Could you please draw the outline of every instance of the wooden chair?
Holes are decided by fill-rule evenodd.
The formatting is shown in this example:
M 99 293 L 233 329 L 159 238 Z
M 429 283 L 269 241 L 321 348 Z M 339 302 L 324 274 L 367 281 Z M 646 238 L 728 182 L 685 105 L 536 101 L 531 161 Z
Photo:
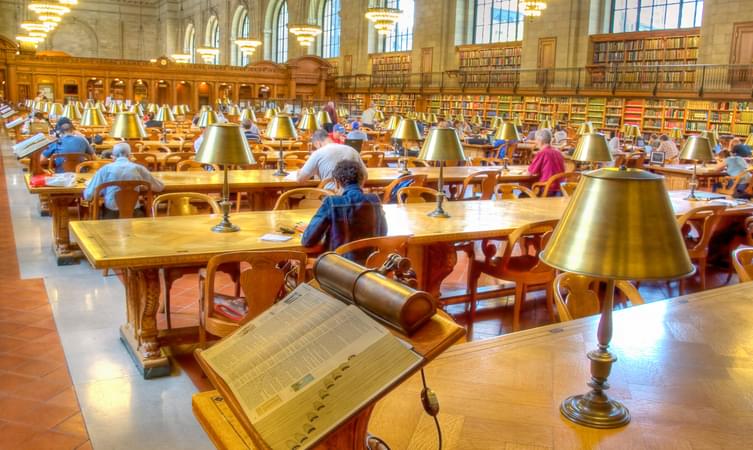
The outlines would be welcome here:
M 343 255 L 354 252 L 359 252 L 371 249 L 371 253 L 365 258 L 364 266 L 372 269 L 380 267 L 391 253 L 397 253 L 403 256 L 407 255 L 407 245 L 410 235 L 402 235 L 398 236 L 388 236 L 363 239 L 351 242 L 343 245 L 333 251 L 339 255 Z
M 539 197 L 547 197 L 553 190 L 553 186 L 560 186 L 562 182 L 576 183 L 580 180 L 581 174 L 574 172 L 561 172 L 563 173 L 556 174 L 551 177 L 545 182 L 537 182 L 532 185 L 532 191 Z
M 399 186 L 400 188 L 410 186 L 424 186 L 427 179 L 427 175 L 421 174 L 416 174 L 412 175 L 408 175 L 400 177 L 394 180 L 387 186 L 386 186 L 382 195 L 382 204 L 391 203 L 393 191 Z
M 289 289 L 305 281 L 306 253 L 293 251 L 271 251 L 229 253 L 212 257 L 208 263 L 202 281 L 199 319 L 199 347 L 205 349 L 207 333 L 222 338 L 265 311 L 288 293 Z M 234 297 L 215 292 L 215 276 L 222 266 L 230 264 L 240 266 L 239 283 L 243 296 L 238 295 Z M 236 320 L 218 313 L 217 309 L 229 304 L 246 313 Z
M 301 159 L 293 158 L 287 158 L 287 156 L 284 160 L 285 164 L 285 168 L 291 170 L 299 170 L 305 165 L 306 161 Z
M 601 301 L 599 297 L 600 280 L 594 278 L 570 273 L 562 273 L 554 279 L 554 298 L 560 322 L 568 321 L 583 317 L 599 314 L 601 310 Z M 615 282 L 616 289 L 623 293 L 633 306 L 645 303 L 636 287 L 627 281 L 619 280 Z
M 732 257 L 733 265 L 738 276 L 740 283 L 753 281 L 753 247 L 740 247 L 732 252 Z
M 196 154 L 192 152 L 175 152 L 167 155 L 164 160 L 163 166 L 163 170 L 177 170 L 177 164 L 183 161 L 195 159 Z
M 745 222 L 744 227 L 746 234 L 747 244 L 751 246 L 753 246 L 753 216 L 746 218 Z
M 627 157 L 625 164 L 627 168 L 643 168 L 646 156 L 646 152 L 631 152 Z
M 96 172 L 100 168 L 112 162 L 111 160 L 92 160 L 88 161 L 85 161 L 78 164 L 75 169 L 75 173 L 79 174 L 80 173 L 87 173 Z
M 286 160 L 291 158 L 304 160 L 304 161 L 310 157 L 310 153 L 311 152 L 298 150 L 299 151 L 287 151 L 284 153 L 284 157 Z
M 520 327 L 520 311 L 529 289 L 534 286 L 544 286 L 546 293 L 546 305 L 552 320 L 554 320 L 553 295 L 552 283 L 555 277 L 555 270 L 539 260 L 539 254 L 546 244 L 557 222 L 556 220 L 528 223 L 515 230 L 506 241 L 501 243 L 499 248 L 487 240 L 482 241 L 483 259 L 474 259 L 470 261 L 468 275 L 468 285 L 470 297 L 470 321 L 475 320 L 478 281 L 481 275 L 485 274 L 495 278 L 511 281 L 515 283 L 515 301 L 513 315 L 513 330 L 517 331 Z M 517 255 L 512 254 L 516 248 L 520 248 L 521 254 Z
M 403 205 L 413 203 L 423 203 L 435 201 L 439 193 L 437 190 L 428 187 L 414 186 L 407 186 L 409 187 L 404 187 L 398 190 L 397 195 L 397 201 L 399 205 Z
M 130 160 L 135 163 L 139 164 L 145 167 L 151 171 L 156 171 L 158 168 L 158 161 L 156 155 L 149 153 L 131 153 Z
M 488 200 L 493 197 L 499 173 L 499 169 L 493 170 L 485 170 L 476 172 L 465 177 L 463 181 L 461 189 L 455 195 L 454 200 Z M 475 187 L 476 183 L 474 182 L 481 178 L 480 187 L 480 192 L 475 192 L 475 188 L 471 196 L 466 199 L 466 193 L 469 186 Z
M 66 153 L 62 154 L 58 153 L 52 155 L 48 160 L 48 170 L 54 173 L 56 170 L 56 160 L 62 159 L 61 167 L 63 172 L 75 172 L 77 166 L 83 162 L 91 160 L 91 158 L 88 154 L 82 153 Z
M 473 165 L 484 166 L 501 166 L 503 167 L 506 163 L 508 166 L 511 165 L 511 160 L 506 157 L 504 158 L 488 157 L 473 158 Z
M 385 155 L 384 152 L 378 151 L 369 151 L 367 152 L 361 152 L 360 156 L 366 166 L 370 168 L 383 167 L 384 165 L 384 159 Z
M 722 187 L 717 190 L 717 192 L 723 194 L 732 196 L 737 193 L 738 186 L 745 176 L 749 176 L 753 175 L 753 167 L 749 167 L 746 171 L 742 172 L 735 177 L 726 176 L 721 178 L 720 182 Z M 726 187 L 731 180 L 733 184 L 729 186 L 731 187 Z
M 176 167 L 176 171 L 180 172 L 187 171 L 197 172 L 212 171 L 220 171 L 219 165 L 202 163 L 194 160 L 184 160 L 177 163 Z
M 104 190 L 110 187 L 117 188 L 117 191 L 114 196 L 116 204 L 118 208 L 118 215 L 120 219 L 133 217 L 136 205 L 140 197 L 144 197 L 144 205 L 151 205 L 153 202 L 153 195 L 150 183 L 140 180 L 131 180 L 127 181 L 115 181 L 103 183 L 97 186 L 94 192 L 90 207 L 90 219 L 94 220 L 98 220 L 100 215 L 100 198 Z M 151 209 L 147 206 L 145 210 L 146 215 L 150 215 Z
M 494 195 L 496 199 L 501 200 L 517 199 L 523 197 L 533 198 L 536 197 L 535 193 L 527 187 L 519 184 L 511 183 L 499 183 L 494 190 Z
M 560 188 L 563 195 L 563 196 L 567 197 L 571 197 L 574 193 L 578 185 L 578 182 L 564 182 L 560 184 Z
M 709 244 L 712 237 L 726 207 L 723 205 L 704 205 L 690 210 L 681 216 L 678 220 L 678 224 L 681 230 L 691 261 L 698 266 L 698 273 L 700 277 L 702 290 L 706 290 L 706 265 L 709 252 Z M 680 293 L 684 293 L 685 278 L 680 281 Z
M 334 182 L 334 179 L 330 177 L 331 178 L 326 178 L 321 180 L 317 186 L 318 189 L 326 189 L 326 186 L 330 185 L 329 184 Z
M 297 188 L 283 192 L 278 198 L 273 210 L 307 209 L 314 209 L 320 206 L 324 198 L 333 194 L 331 191 L 317 188 Z
M 431 164 L 427 161 L 421 160 L 415 157 L 411 157 L 406 159 L 406 163 L 407 167 L 431 167 Z

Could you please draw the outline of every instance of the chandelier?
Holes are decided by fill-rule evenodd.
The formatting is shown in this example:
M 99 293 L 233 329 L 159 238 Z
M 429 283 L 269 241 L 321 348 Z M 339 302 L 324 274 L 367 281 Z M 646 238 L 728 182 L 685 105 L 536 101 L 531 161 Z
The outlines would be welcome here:
M 46 24 L 41 22 L 26 21 L 21 23 L 20 27 L 26 31 L 29 36 L 46 37 L 47 33 L 53 29 Z
M 59 3 L 65 5 L 76 5 L 78 4 L 78 0 L 59 0 Z
M 238 46 L 240 51 L 245 55 L 249 57 L 254 54 L 257 47 L 262 45 L 262 41 L 246 38 L 238 38 L 233 42 Z
M 290 25 L 289 28 L 290 33 L 294 34 L 297 38 L 299 44 L 306 47 L 310 47 L 313 43 L 318 35 L 322 32 L 321 28 L 317 25 L 303 24 L 298 25 Z
M 192 55 L 185 53 L 175 53 L 177 54 L 172 54 L 171 57 L 176 63 L 189 63 L 191 60 Z
M 38 14 L 50 14 L 58 16 L 62 16 L 70 12 L 70 8 L 59 3 L 55 3 L 40 1 L 33 1 L 29 4 L 28 9 Z
M 402 15 L 402 11 L 400 9 L 387 7 L 386 2 L 384 6 L 373 6 L 368 8 L 365 17 L 372 22 L 374 27 L 380 35 L 387 35 L 393 30 L 395 25 L 400 19 Z
M 217 57 L 219 56 L 220 52 L 219 48 L 211 47 L 200 47 L 195 50 L 206 64 L 210 64 L 214 63 Z
M 522 13 L 528 17 L 541 17 L 542 11 L 546 9 L 547 5 L 545 1 L 529 0 L 524 0 L 521 2 L 523 9 Z

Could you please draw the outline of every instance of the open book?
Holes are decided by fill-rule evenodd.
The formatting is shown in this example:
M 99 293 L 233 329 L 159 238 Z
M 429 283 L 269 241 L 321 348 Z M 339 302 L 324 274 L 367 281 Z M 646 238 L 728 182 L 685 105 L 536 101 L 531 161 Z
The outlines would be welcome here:
M 16 114 L 16 111 L 11 108 L 10 106 L 6 105 L 0 105 L 0 118 L 5 119 L 6 119 Z
M 21 159 L 27 157 L 36 151 L 39 150 L 56 141 L 56 138 L 48 136 L 42 133 L 37 133 L 29 138 L 14 145 L 13 146 L 13 151 L 17 158 Z
M 209 349 L 197 353 L 197 357 L 210 378 L 226 398 L 233 397 L 229 403 L 238 405 L 245 418 L 241 422 L 250 423 L 265 445 L 273 449 L 309 448 L 415 371 L 424 363 L 423 357 L 354 305 L 348 305 L 306 284 L 299 286 L 283 300 Z

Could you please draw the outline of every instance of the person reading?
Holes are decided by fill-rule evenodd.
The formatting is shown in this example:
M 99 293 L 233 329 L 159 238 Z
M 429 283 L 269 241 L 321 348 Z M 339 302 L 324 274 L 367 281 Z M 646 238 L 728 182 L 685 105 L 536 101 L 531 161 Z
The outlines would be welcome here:
M 63 171 L 64 158 L 56 156 L 67 154 L 80 154 L 82 163 L 87 157 L 85 156 L 94 157 L 95 153 L 86 139 L 76 133 L 73 124 L 68 122 L 59 127 L 60 136 L 57 142 L 50 145 L 42 154 L 42 164 L 48 159 L 54 157 L 55 171 L 59 173 Z
M 551 146 L 552 135 L 550 129 L 541 129 L 535 132 L 536 145 L 540 150 L 536 154 L 528 169 L 529 173 L 537 177 L 537 181 L 541 182 L 545 182 L 555 175 L 565 172 L 565 164 L 562 152 Z M 550 188 L 550 196 L 560 195 L 560 186 L 555 184 Z
M 387 232 L 387 224 L 384 212 L 378 196 L 371 193 L 365 194 L 361 186 L 364 180 L 361 164 L 351 160 L 343 160 L 337 163 L 332 174 L 339 194 L 326 197 L 306 228 L 301 239 L 302 246 L 312 247 L 322 243 L 328 252 L 350 242 L 371 237 L 385 236 Z M 343 255 L 348 259 L 363 264 L 371 252 L 367 249 L 363 251 L 353 252 Z

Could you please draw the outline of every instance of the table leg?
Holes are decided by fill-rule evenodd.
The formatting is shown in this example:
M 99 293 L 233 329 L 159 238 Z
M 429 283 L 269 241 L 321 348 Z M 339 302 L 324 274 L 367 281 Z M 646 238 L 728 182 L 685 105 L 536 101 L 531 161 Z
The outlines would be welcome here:
M 158 338 L 157 315 L 159 307 L 160 291 L 159 269 L 126 269 L 124 273 L 125 277 L 127 308 L 127 323 L 121 327 L 121 339 L 145 379 L 167 376 L 170 372 L 170 363 L 168 358 L 164 355 Z
M 51 215 L 50 206 L 49 195 L 39 194 L 39 204 L 40 202 L 39 212 L 41 217 L 48 217 Z
M 53 195 L 49 197 L 50 211 L 53 221 L 53 249 L 57 257 L 57 265 L 66 265 L 77 264 L 83 255 L 76 245 L 71 243 L 68 225 L 70 220 L 68 208 L 75 200 L 76 196 L 66 195 Z
M 442 242 L 424 245 L 409 245 L 408 252 L 408 257 L 411 261 L 413 269 L 416 273 L 418 288 L 430 293 L 438 299 L 440 296 L 440 289 L 442 281 L 451 273 L 457 262 L 457 253 L 452 243 Z

